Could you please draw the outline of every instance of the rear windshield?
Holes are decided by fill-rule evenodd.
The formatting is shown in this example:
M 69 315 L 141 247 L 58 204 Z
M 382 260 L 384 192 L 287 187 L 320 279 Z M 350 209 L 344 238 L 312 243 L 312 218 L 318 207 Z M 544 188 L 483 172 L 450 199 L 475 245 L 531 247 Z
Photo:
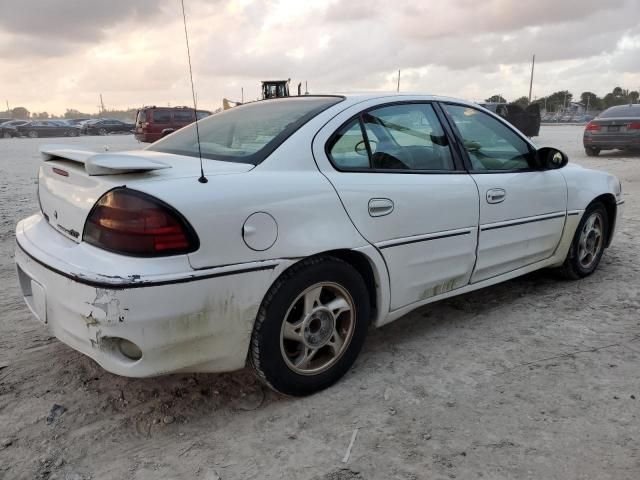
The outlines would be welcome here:
M 278 147 L 283 141 L 310 119 L 327 108 L 341 101 L 343 97 L 294 97 L 289 98 L 261 101 L 239 106 L 216 114 L 199 121 L 200 145 L 203 158 L 253 164 L 259 163 Z M 198 148 L 195 123 L 149 146 L 148 150 L 198 157 Z
M 609 108 L 599 115 L 599 118 L 613 118 L 617 117 L 624 118 L 640 118 L 640 105 L 622 105 Z

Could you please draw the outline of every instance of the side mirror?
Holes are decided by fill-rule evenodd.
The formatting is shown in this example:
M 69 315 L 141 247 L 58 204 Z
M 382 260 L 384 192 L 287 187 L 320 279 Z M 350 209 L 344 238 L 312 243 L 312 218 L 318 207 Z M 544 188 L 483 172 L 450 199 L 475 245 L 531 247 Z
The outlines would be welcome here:
M 553 147 L 542 147 L 536 151 L 536 156 L 539 166 L 543 169 L 558 169 L 567 165 L 569 159 L 565 153 Z

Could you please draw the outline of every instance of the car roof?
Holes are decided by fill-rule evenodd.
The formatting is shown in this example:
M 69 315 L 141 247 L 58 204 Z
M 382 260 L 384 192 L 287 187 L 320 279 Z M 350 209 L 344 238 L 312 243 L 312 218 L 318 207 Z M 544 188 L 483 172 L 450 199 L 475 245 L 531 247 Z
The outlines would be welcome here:
M 377 92 L 368 91 L 364 92 L 339 92 L 323 95 L 304 95 L 299 98 L 311 97 L 334 96 L 342 97 L 345 99 L 338 104 L 342 107 L 348 106 L 370 100 L 380 100 L 381 103 L 387 102 L 418 101 L 430 101 L 453 102 L 470 106 L 479 107 L 478 103 L 464 99 L 438 95 L 428 94 L 417 92 Z M 296 95 L 287 98 L 298 98 Z M 269 101 L 277 101 L 280 99 L 274 99 Z

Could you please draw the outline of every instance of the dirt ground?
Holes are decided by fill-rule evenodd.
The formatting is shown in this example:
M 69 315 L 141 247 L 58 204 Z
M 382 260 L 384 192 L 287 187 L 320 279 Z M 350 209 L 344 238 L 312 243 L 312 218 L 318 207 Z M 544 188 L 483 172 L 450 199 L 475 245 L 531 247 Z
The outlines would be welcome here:
M 114 376 L 50 336 L 30 315 L 19 293 L 13 268 L 14 223 L 37 209 L 35 178 L 40 140 L 22 139 L 0 140 L 0 474 L 2 479 L 265 479 L 336 480 L 359 479 L 640 479 L 640 236 L 640 157 L 617 153 L 586 159 L 581 147 L 581 127 L 545 126 L 536 143 L 563 148 L 575 163 L 612 172 L 622 179 L 626 206 L 623 225 L 595 275 L 577 282 L 561 281 L 546 272 L 539 272 L 493 287 L 424 307 L 381 329 L 372 331 L 354 368 L 333 388 L 305 399 L 282 398 L 262 387 L 249 370 L 228 374 L 177 375 L 151 379 L 130 379 Z M 108 144 L 113 151 L 137 145 L 131 136 L 73 138 L 72 143 Z M 357 434 L 347 463 L 342 461 L 356 428 Z

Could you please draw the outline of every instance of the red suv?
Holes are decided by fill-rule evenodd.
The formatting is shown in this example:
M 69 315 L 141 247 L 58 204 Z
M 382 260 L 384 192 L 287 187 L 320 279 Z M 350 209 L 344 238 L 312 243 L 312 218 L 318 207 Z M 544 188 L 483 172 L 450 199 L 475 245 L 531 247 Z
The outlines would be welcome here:
M 180 107 L 167 107 L 145 106 L 138 110 L 136 118 L 135 129 L 135 135 L 136 139 L 142 142 L 153 142 L 197 120 L 193 108 L 184 106 Z M 197 110 L 197 119 L 199 120 L 210 115 L 211 112 L 203 110 Z

